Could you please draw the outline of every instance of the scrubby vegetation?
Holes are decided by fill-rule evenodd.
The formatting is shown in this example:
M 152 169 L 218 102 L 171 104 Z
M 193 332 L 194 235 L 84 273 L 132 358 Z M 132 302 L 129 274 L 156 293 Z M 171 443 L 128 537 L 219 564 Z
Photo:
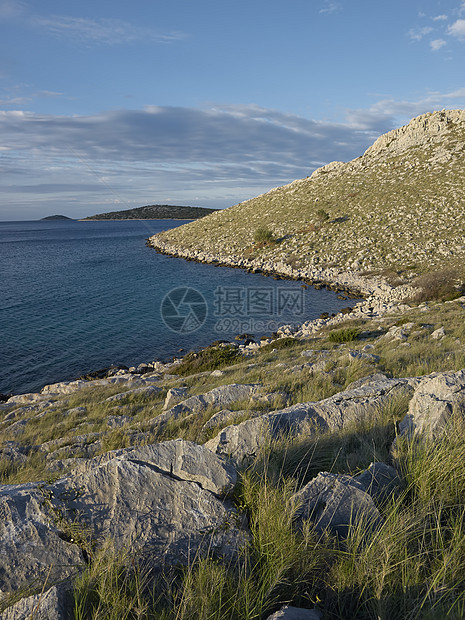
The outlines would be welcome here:
M 88 545 L 89 566 L 75 583 L 75 618 L 226 619 L 264 618 L 284 603 L 318 608 L 325 618 L 461 618 L 465 612 L 465 454 L 464 429 L 460 420 L 440 439 L 412 443 L 398 437 L 392 451 L 398 423 L 407 410 L 408 397 L 399 397 L 338 432 L 323 432 L 291 441 L 284 436 L 268 446 L 242 474 L 232 499 L 251 527 L 251 538 L 236 563 L 225 563 L 214 557 L 193 557 L 189 566 L 156 575 L 146 571 L 134 553 L 115 551 L 109 542 L 98 551 Z M 112 449 L 178 437 L 203 442 L 213 434 L 202 427 L 215 412 L 210 408 L 193 420 L 182 417 L 160 429 L 152 427 L 170 387 L 185 385 L 193 395 L 230 383 L 261 383 L 265 391 L 286 395 L 264 408 L 281 408 L 286 404 L 320 400 L 346 388 L 353 381 L 376 372 L 402 377 L 465 367 L 465 331 L 463 299 L 451 302 L 421 305 L 407 312 L 378 319 L 351 321 L 346 328 L 324 332 L 310 339 L 282 338 L 244 358 L 233 345 L 210 347 L 195 356 L 191 354 L 162 381 L 162 390 L 156 395 L 130 394 L 117 402 L 105 399 L 122 391 L 120 386 L 90 387 L 60 398 L 41 415 L 29 418 L 27 411 L 2 425 L 3 441 L 30 448 L 23 463 L 12 466 L 5 458 L 0 463 L 1 483 L 7 484 L 57 477 L 64 472 L 54 470 L 53 461 L 67 456 L 89 458 Z M 377 505 L 385 521 L 376 530 L 361 520 L 344 541 L 316 531 L 308 524 L 304 530 L 294 528 L 295 505 L 290 500 L 291 495 L 321 471 L 354 475 L 367 468 L 373 460 L 394 464 L 402 483 L 399 495 L 388 503 Z M 237 402 L 238 422 L 253 414 L 249 404 Z M 372 360 L 348 358 L 347 351 L 364 352 L 367 346 Z M 446 334 L 437 340 L 430 335 L 441 326 Z M 109 429 L 107 420 L 121 419 L 121 425 Z M 48 453 L 32 448 L 49 441 Z M 222 372 L 214 376 L 204 370 L 221 366 Z

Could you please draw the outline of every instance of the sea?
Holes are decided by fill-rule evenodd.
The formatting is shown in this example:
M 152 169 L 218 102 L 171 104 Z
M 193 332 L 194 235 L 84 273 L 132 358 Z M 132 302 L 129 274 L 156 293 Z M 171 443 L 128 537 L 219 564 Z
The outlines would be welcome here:
M 96 221 L 49 220 L 41 221 L 0 222 L 0 394 L 37 392 L 46 384 L 74 379 L 95 370 L 116 364 L 131 366 L 156 360 L 167 361 L 218 340 L 231 341 L 238 335 L 247 334 L 256 339 L 269 335 L 283 325 L 300 323 L 354 304 L 356 300 L 341 300 L 335 292 L 305 286 L 301 282 L 278 279 L 237 269 L 196 263 L 162 255 L 145 245 L 148 236 L 187 223 L 179 220 Z

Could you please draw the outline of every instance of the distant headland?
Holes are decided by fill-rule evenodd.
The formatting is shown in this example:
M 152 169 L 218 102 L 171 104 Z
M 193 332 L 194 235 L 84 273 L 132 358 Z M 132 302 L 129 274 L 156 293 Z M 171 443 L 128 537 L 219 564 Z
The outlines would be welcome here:
M 213 213 L 216 209 L 205 208 L 201 207 L 162 205 L 149 205 L 141 207 L 119 211 L 110 212 L 91 216 L 83 219 L 83 221 L 94 220 L 125 220 L 132 219 L 136 220 L 151 219 L 173 219 L 190 220 L 202 218 Z
M 67 220 L 71 221 L 74 219 L 63 215 L 52 215 L 43 218 L 42 217 L 40 221 L 60 220 Z

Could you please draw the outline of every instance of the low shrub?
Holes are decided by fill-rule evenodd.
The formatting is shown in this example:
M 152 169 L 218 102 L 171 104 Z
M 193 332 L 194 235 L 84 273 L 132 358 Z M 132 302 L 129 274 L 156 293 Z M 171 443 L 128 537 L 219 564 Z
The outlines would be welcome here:
M 336 343 L 341 343 L 350 342 L 356 340 L 359 336 L 361 332 L 360 328 L 352 327 L 348 327 L 331 331 L 328 336 L 328 341 Z
M 462 295 L 464 290 L 464 286 L 460 279 L 458 271 L 450 269 L 435 271 L 424 274 L 413 280 L 412 285 L 419 290 L 412 299 L 413 302 L 418 303 L 425 301 L 433 300 L 446 301 L 455 299 Z
M 174 374 L 185 376 L 209 370 L 213 370 L 236 363 L 240 360 L 240 354 L 236 346 L 230 345 L 220 346 L 208 347 L 197 352 L 191 352 L 184 357 L 182 362 L 170 371 Z
M 254 242 L 258 244 L 272 244 L 274 241 L 274 237 L 273 232 L 269 229 L 265 227 L 259 227 L 254 234 Z
M 269 352 L 274 349 L 279 350 L 290 348 L 300 343 L 296 338 L 290 337 L 285 337 L 283 338 L 279 338 L 266 345 L 262 346 L 260 350 L 264 352 Z

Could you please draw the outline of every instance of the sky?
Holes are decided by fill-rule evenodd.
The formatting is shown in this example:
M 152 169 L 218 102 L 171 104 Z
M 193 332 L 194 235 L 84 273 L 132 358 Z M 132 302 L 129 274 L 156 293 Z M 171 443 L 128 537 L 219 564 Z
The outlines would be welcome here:
M 453 0 L 199 0 L 0 0 L 0 220 L 32 220 L 56 213 L 75 218 L 152 204 L 168 204 L 225 208 L 312 173 L 317 168 L 333 160 L 348 161 L 362 154 L 379 135 L 408 122 L 411 118 L 433 110 L 465 108 L 465 0 Z

